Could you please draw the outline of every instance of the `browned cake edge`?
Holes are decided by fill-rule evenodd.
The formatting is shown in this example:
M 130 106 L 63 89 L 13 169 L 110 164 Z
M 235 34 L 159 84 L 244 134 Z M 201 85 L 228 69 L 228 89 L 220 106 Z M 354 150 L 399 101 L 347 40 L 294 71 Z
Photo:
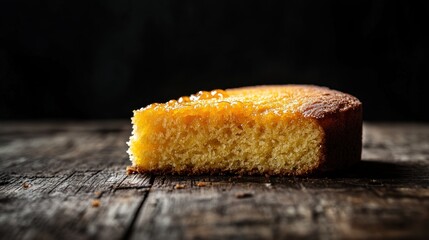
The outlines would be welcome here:
M 348 168 L 361 160 L 362 140 L 362 108 L 360 104 L 358 107 L 351 108 L 345 111 L 329 114 L 324 117 L 316 120 L 322 128 L 325 133 L 322 154 L 321 165 L 315 171 L 320 172 L 324 172 Z

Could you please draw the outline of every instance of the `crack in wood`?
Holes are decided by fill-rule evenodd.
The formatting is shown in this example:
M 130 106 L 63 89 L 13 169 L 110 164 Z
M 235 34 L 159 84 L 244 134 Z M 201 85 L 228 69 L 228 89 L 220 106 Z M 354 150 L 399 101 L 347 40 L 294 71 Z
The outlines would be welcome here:
M 129 224 L 122 237 L 121 236 L 121 240 L 126 240 L 130 239 L 131 236 L 133 231 L 134 226 L 146 200 L 149 194 L 149 193 L 145 193 L 142 198 L 137 208 L 134 213 L 130 223 Z M 155 178 L 155 176 L 151 174 L 149 182 L 150 186 L 149 191 L 150 192 L 150 190 L 153 185 Z
M 92 176 L 88 178 L 84 181 L 83 181 L 79 187 L 75 192 L 74 195 L 75 193 L 75 195 L 79 193 L 79 192 L 84 186 L 84 184 L 91 180 L 91 179 L 99 173 L 102 171 L 100 170 L 98 170 L 94 172 Z
M 48 190 L 48 194 L 50 194 L 59 186 L 65 182 L 73 176 L 76 172 L 75 170 L 74 172 L 73 172 L 57 184 L 49 191 Z
M 153 186 L 151 185 L 147 185 L 143 186 L 133 186 L 113 187 L 111 188 L 113 191 L 122 190 L 139 189 L 149 189 Z

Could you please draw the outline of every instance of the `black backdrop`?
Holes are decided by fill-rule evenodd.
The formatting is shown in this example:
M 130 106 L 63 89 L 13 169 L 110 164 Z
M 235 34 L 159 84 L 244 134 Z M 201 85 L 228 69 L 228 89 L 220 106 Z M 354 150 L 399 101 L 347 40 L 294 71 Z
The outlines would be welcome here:
M 123 1 L 109 0 L 67 1 L 55 0 L 35 1 L 1 0 L 0 8 L 0 119 L 77 119 L 130 118 L 133 110 L 154 102 L 162 102 L 198 91 L 249 85 L 299 83 L 322 85 L 348 92 L 360 98 L 364 105 L 364 119 L 388 121 L 428 121 L 429 41 L 429 1 L 344 1 L 340 0 L 320 1 L 179 1 L 145 0 Z

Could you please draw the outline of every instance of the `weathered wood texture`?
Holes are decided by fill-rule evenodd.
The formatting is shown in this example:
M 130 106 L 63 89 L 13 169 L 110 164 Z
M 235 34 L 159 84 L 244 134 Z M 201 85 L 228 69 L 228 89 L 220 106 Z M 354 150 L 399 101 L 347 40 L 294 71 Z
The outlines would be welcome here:
M 363 162 L 347 172 L 311 177 L 278 177 L 196 176 L 192 177 L 164 176 L 126 175 L 125 168 L 129 163 L 126 151 L 126 142 L 131 131 L 129 122 L 114 122 L 58 123 L 32 123 L 0 122 L 0 238 L 5 239 L 279 239 L 287 238 L 314 239 L 429 239 L 429 124 L 365 124 Z

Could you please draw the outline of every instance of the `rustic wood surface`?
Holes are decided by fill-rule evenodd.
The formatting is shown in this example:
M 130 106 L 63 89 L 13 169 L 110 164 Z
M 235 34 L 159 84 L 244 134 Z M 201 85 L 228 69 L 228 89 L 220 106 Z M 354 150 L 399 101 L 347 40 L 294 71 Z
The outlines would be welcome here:
M 347 172 L 311 177 L 277 177 L 197 176 L 191 177 L 169 176 L 127 175 L 124 168 L 129 164 L 126 144 L 131 130 L 129 121 L 99 121 L 93 122 L 0 122 L 0 239 L 286 239 L 429 239 L 429 124 L 395 123 L 365 123 L 364 128 L 364 146 L 361 163 Z

